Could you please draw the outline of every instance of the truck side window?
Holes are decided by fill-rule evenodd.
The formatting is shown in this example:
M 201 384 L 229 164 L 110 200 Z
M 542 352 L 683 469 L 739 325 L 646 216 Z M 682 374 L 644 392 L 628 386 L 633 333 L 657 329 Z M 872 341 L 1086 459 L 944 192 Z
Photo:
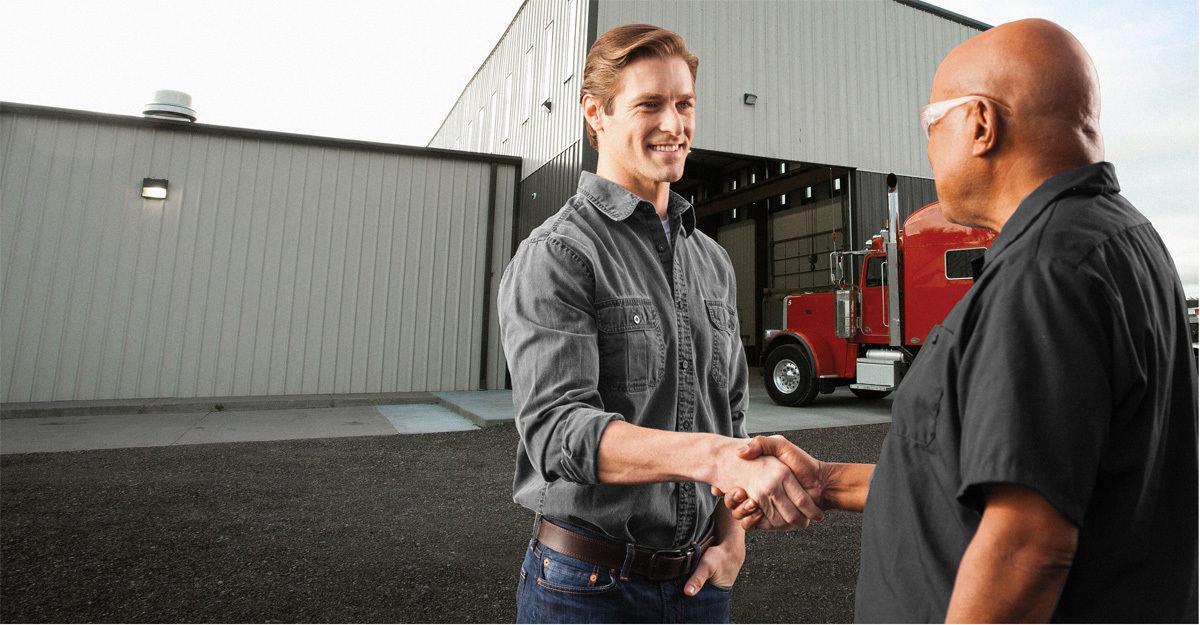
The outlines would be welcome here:
M 884 261 L 886 260 L 886 256 L 874 256 L 867 258 L 866 276 L 865 281 L 864 288 L 879 287 L 883 286 L 883 273 L 882 269 Z
M 975 248 L 970 248 L 945 251 L 945 273 L 947 280 L 972 279 L 972 269 L 971 264 L 973 260 L 983 255 L 986 251 L 986 247 L 979 247 Z

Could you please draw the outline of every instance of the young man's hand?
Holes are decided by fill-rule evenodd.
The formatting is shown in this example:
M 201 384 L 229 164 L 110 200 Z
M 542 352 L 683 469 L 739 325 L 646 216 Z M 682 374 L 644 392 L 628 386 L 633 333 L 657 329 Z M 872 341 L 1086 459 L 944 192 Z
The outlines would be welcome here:
M 714 515 L 715 528 L 717 539 L 716 543 L 703 554 L 695 570 L 686 583 L 684 591 L 687 596 L 695 596 L 706 583 L 727 588 L 733 585 L 745 560 L 745 532 L 733 518 L 729 509 L 719 506 Z

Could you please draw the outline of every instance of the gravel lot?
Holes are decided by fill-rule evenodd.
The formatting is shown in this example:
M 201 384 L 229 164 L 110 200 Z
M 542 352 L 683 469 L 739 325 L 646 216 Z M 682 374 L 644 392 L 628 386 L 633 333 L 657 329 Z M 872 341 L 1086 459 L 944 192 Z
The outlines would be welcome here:
M 517 574 L 534 516 L 510 500 L 516 429 L 508 425 L 470 432 L 257 443 L 240 443 L 3 456 L 0 462 L 0 621 L 20 622 L 513 622 Z M 804 532 L 750 535 L 747 561 L 734 591 L 733 622 L 850 622 L 858 563 L 860 524 L 858 515 L 837 513 Z M 873 463 L 889 426 L 885 424 L 783 433 L 819 458 Z

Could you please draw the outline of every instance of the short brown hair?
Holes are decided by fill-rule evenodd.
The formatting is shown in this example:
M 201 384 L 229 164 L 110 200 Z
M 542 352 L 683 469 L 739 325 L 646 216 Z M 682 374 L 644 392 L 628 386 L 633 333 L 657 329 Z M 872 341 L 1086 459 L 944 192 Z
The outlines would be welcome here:
M 586 59 L 580 96 L 581 104 L 586 94 L 595 97 L 606 114 L 612 114 L 612 103 L 622 86 L 621 71 L 632 62 L 646 58 L 657 58 L 668 59 L 678 57 L 685 61 L 690 71 L 694 85 L 698 67 L 698 58 L 688 51 L 682 37 L 672 31 L 646 24 L 629 24 L 612 29 L 599 37 L 593 45 Z M 598 148 L 596 133 L 590 124 L 585 123 L 586 134 L 590 145 L 594 148 Z

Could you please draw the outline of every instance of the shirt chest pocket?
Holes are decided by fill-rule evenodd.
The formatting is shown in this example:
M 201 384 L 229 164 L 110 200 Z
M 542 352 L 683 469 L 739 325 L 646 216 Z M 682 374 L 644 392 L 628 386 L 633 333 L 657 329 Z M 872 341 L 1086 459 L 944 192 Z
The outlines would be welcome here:
M 738 328 L 736 312 L 720 300 L 704 300 L 711 328 L 712 342 L 712 365 L 710 369 L 712 379 L 718 388 L 727 388 L 729 368 L 732 357 L 733 340 Z
M 951 381 L 947 374 L 955 338 L 954 333 L 942 325 L 936 325 L 931 330 L 914 365 L 905 376 L 894 400 L 891 431 L 904 438 L 923 446 L 929 446 L 936 438 L 940 412 L 946 385 Z
M 604 389 L 635 392 L 648 390 L 656 387 L 661 379 L 665 363 L 665 345 L 660 320 L 650 300 L 646 299 L 624 298 L 597 303 L 596 318 L 598 334 L 599 369 L 600 377 L 598 385 Z

